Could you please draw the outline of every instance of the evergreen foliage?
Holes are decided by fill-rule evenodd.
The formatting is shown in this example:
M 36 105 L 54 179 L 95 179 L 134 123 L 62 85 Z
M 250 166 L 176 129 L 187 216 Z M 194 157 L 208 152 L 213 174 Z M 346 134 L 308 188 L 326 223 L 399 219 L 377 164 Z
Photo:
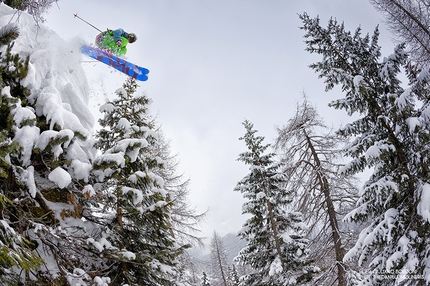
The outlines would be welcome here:
M 59 223 L 74 218 L 80 218 L 80 183 L 60 186 L 50 180 L 54 171 L 67 173 L 71 163 L 68 157 L 69 149 L 73 148 L 77 138 L 71 130 L 64 130 L 58 125 L 56 131 L 49 129 L 49 120 L 36 114 L 37 96 L 30 96 L 30 91 L 20 84 L 28 72 L 29 56 L 24 60 L 10 52 L 14 43 L 10 44 L 2 50 L 0 68 L 1 79 L 0 84 L 0 127 L 0 185 L 2 201 L 2 260 L 2 279 L 16 283 L 25 281 L 26 285 L 50 283 L 64 283 L 68 272 L 81 265 L 77 253 L 81 234 L 77 234 L 80 228 L 74 223 L 68 229 L 68 223 Z M 0 29 L 0 41 L 2 45 L 16 38 L 19 32 L 16 26 L 9 24 Z M 55 256 L 55 265 L 50 263 Z M 62 207 L 55 205 L 63 203 Z M 62 276 L 57 275 L 62 272 Z
M 12 23 L 10 23 L 0 28 L 0 47 L 11 44 L 11 42 L 15 40 L 19 35 L 19 29 L 17 25 Z
M 94 161 L 94 173 L 99 183 L 97 190 L 100 202 L 100 213 L 109 215 L 100 216 L 100 222 L 107 227 L 91 243 L 94 247 L 98 247 L 97 242 L 106 241 L 107 245 L 103 250 L 108 259 L 105 264 L 110 266 L 105 270 L 106 276 L 110 277 L 111 285 L 174 285 L 173 279 L 178 270 L 176 258 L 183 251 L 183 247 L 176 245 L 170 228 L 171 204 L 170 194 L 164 188 L 164 180 L 152 171 L 163 167 L 164 162 L 161 158 L 151 156 L 151 147 L 158 144 L 158 136 L 148 112 L 149 99 L 145 96 L 133 96 L 137 87 L 136 81 L 131 78 L 117 92 L 118 98 L 102 106 L 101 111 L 106 115 L 99 121 L 102 128 L 98 133 L 98 139 L 96 146 L 103 153 Z
M 38 268 L 43 262 L 43 260 L 35 255 L 32 251 L 33 244 L 24 236 L 16 232 L 10 224 L 11 222 L 8 218 L 2 215 L 0 219 L 0 283 L 3 285 L 19 285 L 19 276 L 12 271 L 12 267 L 15 267 L 27 271 Z M 2 211 L 6 209 L 8 204 L 12 205 L 13 203 L 4 195 L 0 193 L 0 207 Z
M 369 226 L 362 231 L 354 248 L 346 254 L 345 259 L 356 259 L 360 265 L 365 266 L 364 262 L 369 261 L 369 269 L 364 269 L 359 279 L 363 285 L 391 285 L 395 284 L 418 285 L 430 282 L 430 265 L 428 261 L 430 229 L 428 202 L 430 189 L 428 165 L 429 159 L 429 117 L 428 86 L 429 74 L 428 69 L 420 70 L 409 61 L 403 45 L 397 46 L 393 54 L 381 60 L 381 48 L 378 44 L 379 32 L 377 28 L 373 35 L 362 36 L 360 28 L 354 33 L 347 32 L 343 26 L 331 18 L 326 29 L 321 26 L 318 18 L 312 18 L 303 13 L 302 18 L 308 52 L 322 54 L 323 60 L 310 66 L 325 80 L 327 91 L 339 84 L 346 96 L 331 103 L 334 108 L 346 110 L 349 115 L 358 114 L 359 118 L 340 129 L 339 134 L 353 139 L 345 153 L 354 159 L 344 168 L 344 173 L 356 173 L 370 167 L 373 172 L 361 191 L 357 206 L 346 218 L 355 221 L 369 222 Z M 402 69 L 409 80 L 409 87 L 405 89 L 401 86 L 400 73 Z M 387 277 L 387 273 L 400 274 Z M 405 280 L 405 274 L 412 274 Z
M 203 273 L 201 286 L 211 286 L 211 284 L 208 277 L 207 276 L 207 275 L 204 271 Z
M 247 200 L 243 207 L 243 213 L 252 215 L 245 223 L 239 235 L 247 241 L 247 246 L 241 250 L 237 258 L 239 262 L 250 266 L 256 271 L 245 278 L 245 285 L 302 285 L 311 279 L 314 268 L 308 265 L 306 258 L 308 253 L 308 240 L 303 237 L 304 226 L 301 213 L 289 211 L 294 191 L 286 188 L 287 178 L 281 171 L 281 164 L 273 162 L 274 153 L 264 154 L 269 145 L 262 145 L 264 137 L 254 135 L 257 131 L 253 129 L 253 124 L 246 120 L 243 124 L 246 130 L 245 136 L 240 139 L 245 141 L 248 151 L 239 155 L 239 160 L 249 165 L 250 173 L 237 184 L 235 191 L 240 191 Z
M 239 286 L 240 284 L 240 276 L 237 269 L 235 264 L 231 264 L 233 265 L 230 268 L 229 266 L 228 277 L 228 285 L 231 286 Z
M 17 166 L 13 165 L 19 163 L 17 159 L 20 155 L 22 148 L 18 142 L 14 141 L 14 134 L 17 130 L 16 122 L 14 115 L 22 106 L 22 102 L 28 94 L 28 90 L 21 86 L 20 81 L 24 78 L 20 76 L 27 73 L 28 67 L 28 59 L 23 61 L 19 57 L 11 54 L 12 41 L 18 37 L 19 33 L 18 29 L 13 23 L 0 28 L 0 46 L 9 45 L 1 54 L 0 65 L 0 193 L 0 208 L 1 212 L 0 221 L 0 283 L 7 285 L 15 285 L 19 282 L 19 277 L 12 269 L 12 267 L 17 267 L 27 271 L 38 268 L 44 261 L 38 257 L 32 252 L 34 245 L 27 236 L 23 233 L 23 229 L 17 226 L 19 224 L 26 224 L 25 219 L 16 213 L 18 205 L 13 202 L 25 186 L 19 177 Z M 35 122 L 31 118 L 21 122 L 21 126 L 33 126 Z M 11 89 L 20 91 L 21 92 L 11 94 Z

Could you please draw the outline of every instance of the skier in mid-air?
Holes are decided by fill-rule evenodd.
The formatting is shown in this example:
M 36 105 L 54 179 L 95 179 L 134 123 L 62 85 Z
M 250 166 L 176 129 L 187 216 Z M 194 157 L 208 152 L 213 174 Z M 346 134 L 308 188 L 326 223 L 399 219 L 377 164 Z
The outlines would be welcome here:
M 145 68 L 127 61 L 118 56 L 125 55 L 127 51 L 126 47 L 128 43 L 133 43 L 138 39 L 134 33 L 127 33 L 121 28 L 114 30 L 109 29 L 104 32 L 80 17 L 75 12 L 74 17 L 79 19 L 100 32 L 97 36 L 95 41 L 96 47 L 92 47 L 88 45 L 83 45 L 80 50 L 84 54 L 119 71 L 131 77 L 141 81 L 145 81 L 148 80 L 149 69 Z
M 123 29 L 119 28 L 120 29 L 112 30 L 108 29 L 108 30 L 97 35 L 95 43 L 101 49 L 113 54 L 117 56 L 125 55 L 127 51 L 126 47 L 128 43 L 133 43 L 138 39 L 134 33 L 126 33 Z

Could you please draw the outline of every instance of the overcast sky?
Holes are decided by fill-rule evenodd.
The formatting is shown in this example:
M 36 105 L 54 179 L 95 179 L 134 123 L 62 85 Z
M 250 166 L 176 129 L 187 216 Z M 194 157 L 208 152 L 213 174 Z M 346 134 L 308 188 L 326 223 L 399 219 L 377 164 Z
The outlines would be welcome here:
M 128 32 L 136 33 L 138 40 L 128 47 L 127 60 L 150 69 L 149 81 L 140 83 L 139 92 L 144 92 L 153 100 L 152 111 L 166 136 L 171 142 L 173 153 L 177 153 L 180 160 L 180 171 L 191 180 L 191 198 L 198 211 L 210 209 L 205 222 L 201 227 L 205 235 L 209 237 L 215 229 L 221 235 L 240 230 L 245 218 L 241 215 L 242 195 L 233 191 L 236 183 L 248 173 L 247 167 L 236 160 L 239 153 L 246 151 L 245 142 L 237 140 L 246 132 L 241 123 L 248 118 L 263 137 L 267 137 L 265 143 L 271 143 L 276 135 L 275 126 L 284 125 L 292 115 L 304 92 L 329 125 L 338 126 L 349 121 L 344 113 L 327 107 L 328 102 L 342 96 L 337 92 L 326 93 L 322 82 L 308 66 L 320 58 L 304 51 L 303 34 L 298 14 L 305 12 L 312 16 L 319 15 L 324 26 L 330 17 L 343 21 L 348 29 L 354 30 L 360 25 L 365 33 L 372 33 L 377 25 L 381 25 L 381 41 L 384 45 L 383 51 L 391 52 L 394 46 L 389 40 L 389 35 L 383 28 L 381 17 L 366 0 L 145 0 L 133 1 L 59 0 L 46 17 L 48 26 L 65 39 L 79 37 L 92 43 L 98 31 L 73 17 L 74 12 L 102 30 L 121 28 Z M 88 62 L 85 57 L 83 64 L 87 72 L 91 89 L 91 104 L 97 117 L 97 106 L 107 98 L 112 98 L 112 94 L 126 80 L 125 76 L 99 63 Z

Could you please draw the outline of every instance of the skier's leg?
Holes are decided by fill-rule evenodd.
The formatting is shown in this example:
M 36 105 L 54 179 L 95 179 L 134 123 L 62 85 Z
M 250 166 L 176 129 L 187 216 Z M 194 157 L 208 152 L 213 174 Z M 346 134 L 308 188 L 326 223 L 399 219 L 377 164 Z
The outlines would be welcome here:
M 98 47 L 99 47 L 101 39 L 102 34 L 98 34 L 96 37 L 95 41 L 95 45 Z

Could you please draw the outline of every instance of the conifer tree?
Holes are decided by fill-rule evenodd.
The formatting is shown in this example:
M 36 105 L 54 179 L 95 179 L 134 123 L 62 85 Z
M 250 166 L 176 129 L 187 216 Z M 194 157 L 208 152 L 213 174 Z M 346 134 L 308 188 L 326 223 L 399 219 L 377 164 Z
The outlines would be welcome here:
M 12 23 L 0 28 L 0 45 L 2 49 L 0 61 L 0 193 L 0 284 L 5 285 L 18 285 L 20 280 L 19 275 L 13 269 L 28 271 L 37 269 L 44 261 L 32 252 L 35 245 L 24 232 L 18 224 L 24 225 L 28 223 L 23 215 L 23 211 L 19 208 L 20 202 L 15 200 L 21 191 L 25 191 L 25 184 L 21 179 L 18 172 L 21 164 L 17 159 L 24 148 L 14 138 L 14 134 L 19 127 L 33 128 L 35 123 L 34 115 L 30 115 L 26 118 L 19 118 L 18 114 L 25 104 L 29 91 L 21 85 L 21 80 L 25 78 L 28 71 L 28 58 L 24 61 L 17 55 L 12 55 L 11 50 L 14 41 L 19 35 L 18 27 Z M 9 67 L 17 67 L 12 69 Z
M 211 284 L 208 277 L 207 276 L 207 275 L 204 271 L 203 273 L 201 286 L 211 286 Z
M 99 121 L 102 128 L 98 133 L 98 139 L 96 146 L 102 153 L 94 162 L 94 173 L 100 184 L 96 190 L 101 198 L 101 212 L 108 215 L 102 216 L 100 222 L 107 227 L 99 235 L 89 242 L 95 249 L 104 243 L 104 247 L 99 250 L 105 252 L 107 259 L 104 263 L 108 266 L 104 271 L 111 281 L 111 285 L 174 285 L 174 277 L 177 272 L 176 257 L 184 250 L 176 244 L 170 227 L 171 205 L 170 195 L 164 188 L 164 180 L 152 171 L 162 168 L 164 163 L 161 158 L 152 156 L 151 146 L 157 145 L 158 136 L 148 110 L 150 101 L 145 95 L 133 96 L 137 88 L 136 80 L 129 78 L 122 87 L 116 91 L 118 98 L 102 106 L 100 110 L 106 115 Z
M 350 115 L 355 114 L 359 117 L 339 130 L 339 134 L 354 139 L 345 152 L 352 160 L 343 171 L 348 174 L 360 172 L 369 167 L 374 171 L 365 184 L 355 209 L 347 215 L 346 220 L 368 222 L 369 226 L 362 231 L 354 247 L 345 256 L 345 260 L 354 259 L 363 267 L 369 262 L 369 269 L 365 269 L 359 279 L 362 285 L 421 285 L 430 283 L 430 265 L 428 261 L 430 229 L 430 222 L 428 202 L 430 188 L 428 163 L 430 151 L 428 86 L 429 76 L 428 69 L 421 71 L 409 61 L 403 45 L 397 46 L 391 56 L 382 59 L 378 40 L 379 32 L 377 28 L 372 36 L 362 36 L 360 28 L 354 34 L 346 31 L 343 25 L 331 19 L 326 29 L 321 26 L 318 18 L 311 18 L 306 13 L 301 16 L 308 51 L 322 55 L 323 60 L 310 66 L 325 80 L 327 90 L 331 89 L 338 84 L 346 96 L 329 104 L 335 108 L 344 110 Z M 399 79 L 402 68 L 409 82 L 409 87 L 404 90 Z M 406 278 L 405 274 L 414 273 Z
M 27 285 L 37 285 L 65 283 L 68 275 L 73 273 L 75 269 L 83 267 L 83 261 L 87 261 L 85 251 L 80 247 L 83 235 L 81 231 L 82 221 L 81 205 L 82 191 L 85 179 L 73 173 L 73 166 L 83 166 L 81 161 L 86 159 L 85 152 L 80 153 L 82 159 L 76 160 L 69 153 L 79 152 L 79 141 L 85 141 L 85 135 L 76 130 L 63 129 L 59 124 L 53 123 L 51 118 L 39 115 L 36 111 L 39 95 L 30 94 L 29 90 L 20 84 L 27 75 L 29 58 L 22 60 L 19 56 L 11 53 L 13 42 L 2 50 L 0 69 L 0 111 L 0 157 L 1 220 L 2 224 L 1 237 L 3 254 L 8 253 L 8 257 L 1 258 L 3 274 L 0 279 L 15 281 L 13 285 L 20 283 Z M 15 24 L 8 24 L 0 29 L 0 45 L 4 45 L 17 37 L 19 32 Z
M 11 72 L 8 68 L 13 61 L 13 57 L 10 52 L 11 45 L 9 45 L 5 53 L 2 53 L 0 67 L 0 129 L 0 208 L 1 212 L 0 221 L 0 283 L 7 285 L 17 285 L 19 282 L 19 276 L 11 270 L 14 267 L 27 271 L 37 268 L 44 262 L 32 252 L 34 246 L 28 238 L 23 235 L 22 230 L 14 229 L 14 225 L 20 216 L 12 217 L 9 215 L 18 206 L 11 201 L 16 198 L 16 192 L 23 184 L 14 172 L 14 163 L 13 158 L 19 156 L 22 149 L 19 143 L 13 140 L 13 133 L 16 125 L 13 114 L 17 109 L 21 107 L 21 98 L 25 98 L 29 91 L 21 87 L 25 93 L 13 96 L 10 92 L 12 81 L 15 88 L 19 85 L 20 79 L 15 72 Z M 0 43 L 6 44 L 18 36 L 18 30 L 12 25 L 12 32 L 7 32 L 5 28 L 0 29 Z M 16 58 L 19 71 L 24 72 L 28 69 L 27 64 L 20 59 Z M 34 126 L 34 120 L 29 119 L 26 123 L 29 126 Z
M 240 284 L 240 276 L 237 269 L 235 264 L 233 263 L 231 267 L 229 267 L 228 272 L 228 285 L 231 286 L 239 286 Z
M 283 174 L 279 164 L 273 161 L 274 153 L 264 154 L 269 145 L 262 145 L 264 137 L 254 135 L 257 131 L 253 129 L 253 124 L 246 120 L 243 124 L 246 130 L 245 136 L 240 139 L 245 141 L 248 151 L 239 155 L 239 160 L 249 165 L 250 173 L 237 184 L 235 191 L 241 192 L 247 201 L 243 206 L 243 213 L 251 216 L 245 223 L 239 234 L 247 242 L 247 246 L 239 252 L 237 260 L 252 267 L 256 271 L 245 278 L 245 285 L 302 285 L 311 278 L 314 268 L 307 265 L 308 242 L 302 235 L 304 227 L 301 213 L 291 211 L 289 208 L 292 201 L 293 191 L 286 188 L 287 177 Z

